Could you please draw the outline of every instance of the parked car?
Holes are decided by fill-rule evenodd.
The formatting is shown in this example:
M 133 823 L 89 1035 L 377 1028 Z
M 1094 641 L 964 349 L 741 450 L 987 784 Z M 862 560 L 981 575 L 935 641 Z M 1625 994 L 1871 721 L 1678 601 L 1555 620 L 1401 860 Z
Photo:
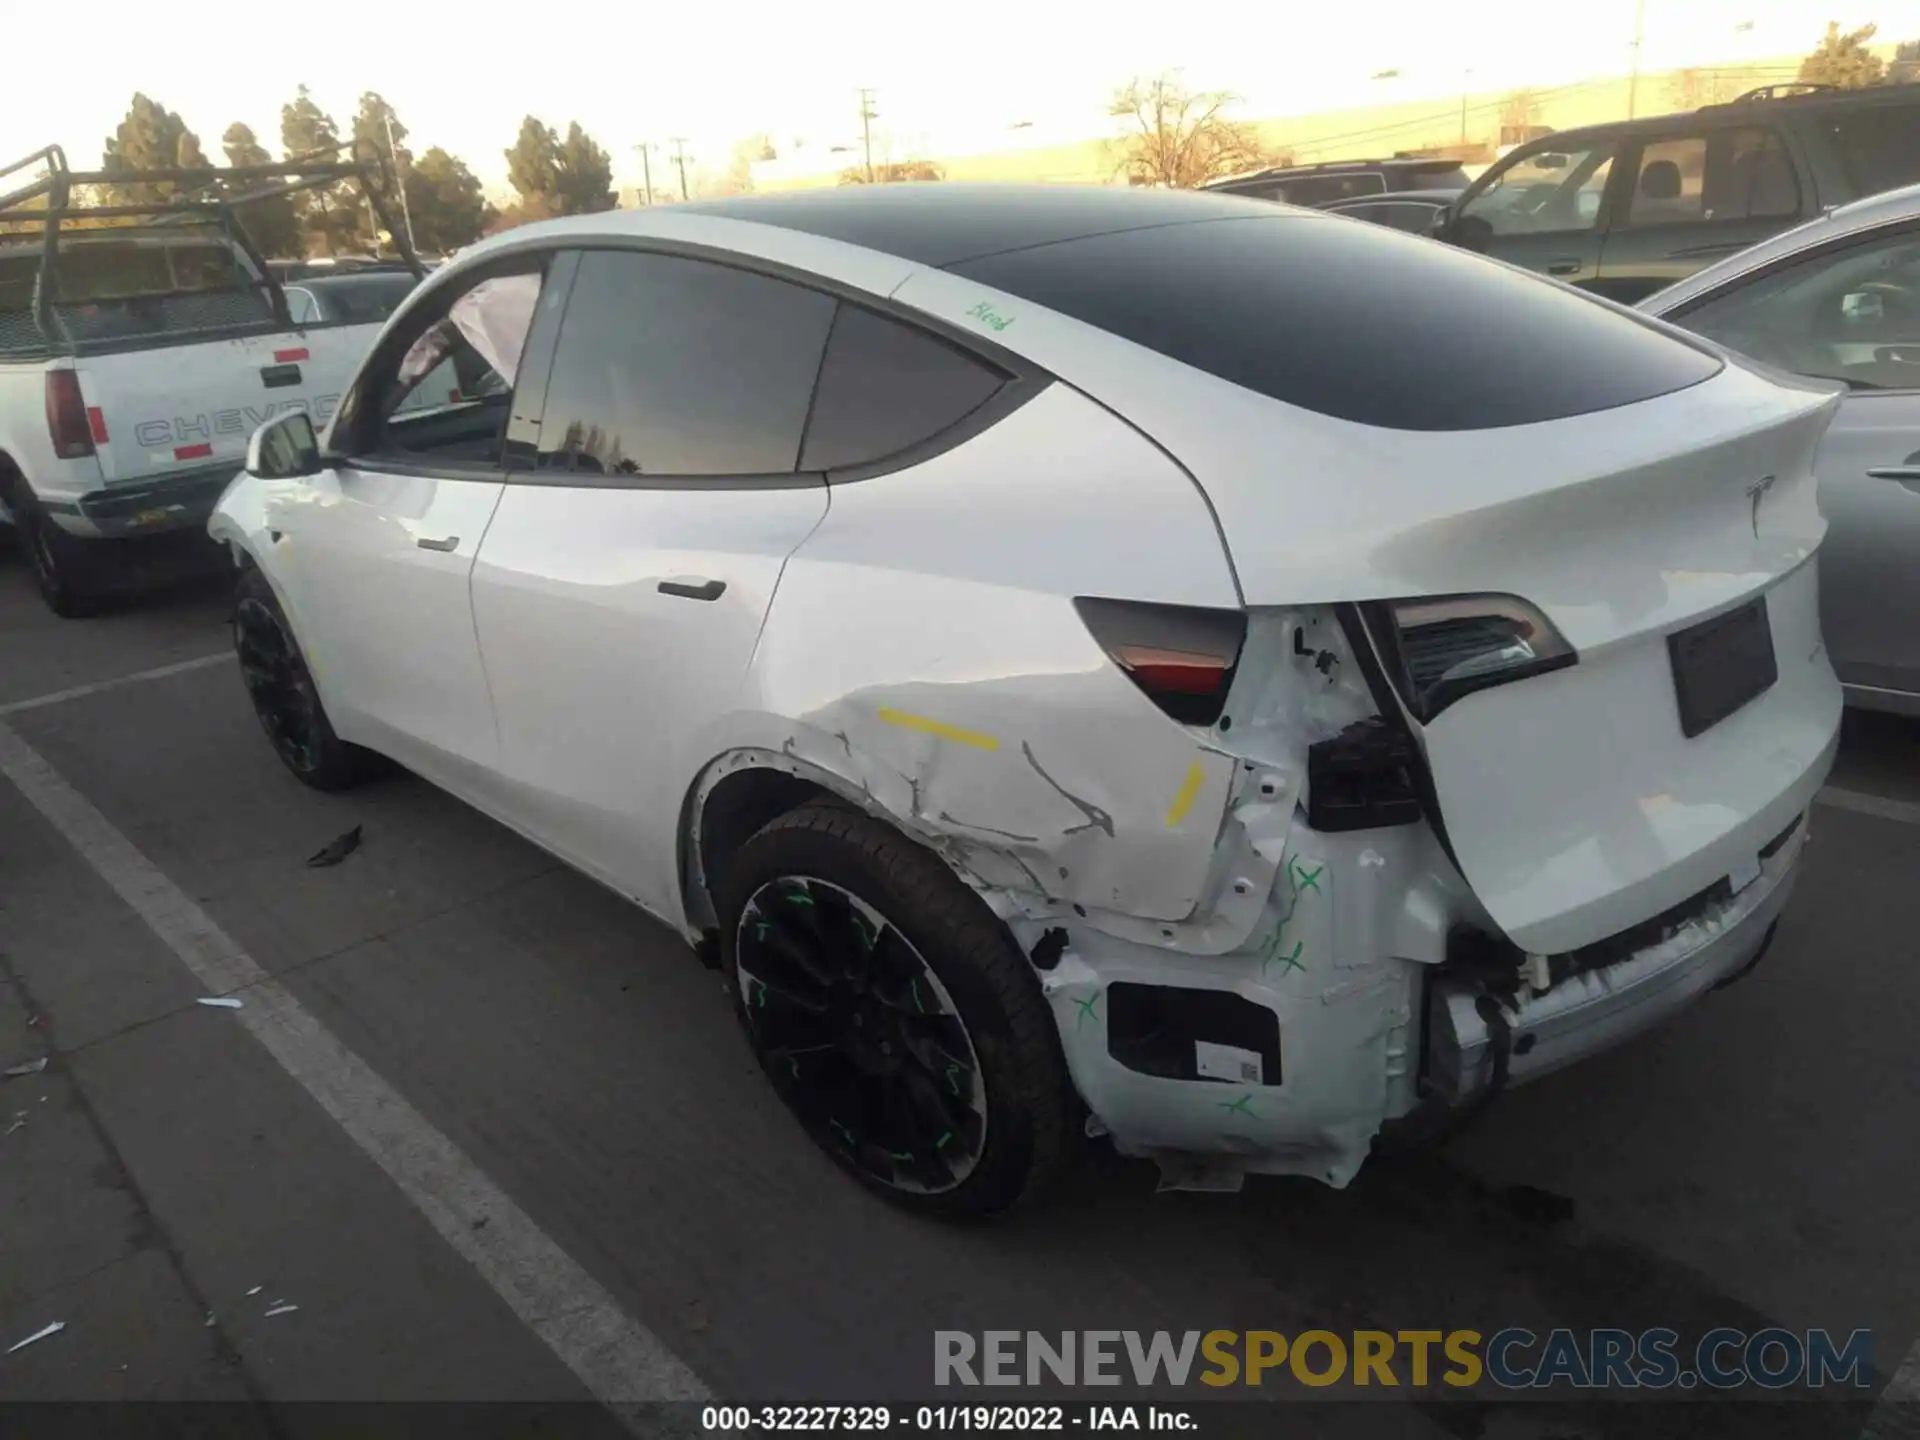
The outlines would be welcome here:
M 1812 454 L 1839 401 L 1646 320 L 1448 246 L 1289 207 L 1170 191 L 952 185 L 862 187 L 600 214 L 524 226 L 471 247 L 393 316 L 322 437 L 302 414 L 267 423 L 209 527 L 240 564 L 234 623 L 243 680 L 279 758 L 311 787 L 351 785 L 374 750 L 445 787 L 676 927 L 726 975 L 761 1067 L 811 1136 L 859 1179 L 905 1204 L 995 1212 L 1054 1173 L 1085 1125 L 1186 1188 L 1232 1188 L 1248 1170 L 1348 1182 L 1385 1120 L 1483 1098 L 1635 1034 L 1758 961 L 1799 869 L 1809 806 L 1833 758 L 1842 700 L 1817 634 Z M 409 384 L 454 353 L 487 372 L 456 404 L 404 414 Z
M 178 195 L 156 202 L 115 199 L 107 228 L 87 226 L 99 206 L 82 199 L 90 185 L 134 183 L 138 175 L 71 172 L 59 148 L 50 146 L 0 171 L 0 176 L 33 177 L 0 198 L 0 220 L 20 228 L 0 241 L 0 519 L 16 526 L 39 594 L 62 617 L 86 616 L 117 591 L 220 558 L 204 541 L 204 526 L 219 494 L 243 463 L 248 434 L 267 417 L 294 408 L 327 416 L 378 327 L 375 320 L 300 331 L 279 288 L 226 205 L 217 199 L 186 212 Z M 364 181 L 354 165 L 297 161 L 277 170 L 291 186 Z
M 1815 459 L 1822 505 L 1831 529 L 1821 551 L 1821 631 L 1850 703 L 1863 708 L 1920 714 L 1920 185 L 1863 200 L 1719 263 L 1642 302 L 1642 309 L 1770 365 L 1813 379 L 1841 381 L 1849 392 Z
M 1213 182 L 1203 188 L 1209 191 L 1309 207 L 1321 206 L 1334 201 L 1408 191 L 1460 191 L 1469 180 L 1459 161 L 1450 159 L 1401 157 L 1381 160 L 1341 161 L 1312 165 L 1279 167 Z
M 294 323 L 304 327 L 337 324 L 359 324 L 384 321 L 417 286 L 420 277 L 404 267 L 312 276 L 285 285 L 289 313 Z
M 1519 148 L 1469 186 L 1437 230 L 1441 238 L 1631 304 L 1713 262 L 1821 214 L 1824 209 L 1920 180 L 1920 83 L 1842 91 L 1816 86 L 1773 87 L 1696 111 L 1562 131 Z
M 1325 211 L 1420 235 L 1430 235 L 1439 219 L 1458 198 L 1461 190 L 1437 190 L 1394 192 L 1326 203 L 1316 207 Z

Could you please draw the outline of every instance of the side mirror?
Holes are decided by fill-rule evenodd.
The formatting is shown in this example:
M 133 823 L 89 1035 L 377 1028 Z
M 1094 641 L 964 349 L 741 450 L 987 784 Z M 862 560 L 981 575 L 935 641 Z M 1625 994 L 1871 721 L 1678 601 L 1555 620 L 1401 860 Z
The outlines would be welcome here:
M 1453 220 L 1455 207 L 1451 204 L 1436 206 L 1427 229 L 1428 235 L 1433 238 L 1444 238 Z
M 259 479 L 291 479 L 317 474 L 322 468 L 318 441 L 310 416 L 302 410 L 285 414 L 259 427 L 250 438 L 246 458 L 246 471 Z
M 1860 326 L 1885 320 L 1886 307 L 1883 296 L 1875 291 L 1858 291 L 1846 294 L 1841 300 L 1841 310 L 1844 322 L 1848 325 Z

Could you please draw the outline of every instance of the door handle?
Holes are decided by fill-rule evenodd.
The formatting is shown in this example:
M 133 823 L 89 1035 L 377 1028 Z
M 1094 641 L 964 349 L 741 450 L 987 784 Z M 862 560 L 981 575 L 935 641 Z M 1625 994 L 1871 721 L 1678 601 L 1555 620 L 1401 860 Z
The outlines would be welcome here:
M 696 577 L 681 577 L 659 582 L 657 588 L 660 593 L 703 601 L 713 601 L 719 599 L 726 589 L 726 581 Z
M 416 539 L 417 548 L 444 553 L 456 550 L 459 544 L 459 536 L 451 536 L 440 539 L 432 539 L 421 537 Z
M 1550 261 L 1547 268 L 1547 274 L 1555 276 L 1570 275 L 1579 273 L 1583 267 L 1583 262 L 1577 258 L 1562 258 Z
M 1871 478 L 1893 481 L 1920 494 L 1920 465 L 1901 465 L 1886 467 L 1870 468 L 1866 473 Z

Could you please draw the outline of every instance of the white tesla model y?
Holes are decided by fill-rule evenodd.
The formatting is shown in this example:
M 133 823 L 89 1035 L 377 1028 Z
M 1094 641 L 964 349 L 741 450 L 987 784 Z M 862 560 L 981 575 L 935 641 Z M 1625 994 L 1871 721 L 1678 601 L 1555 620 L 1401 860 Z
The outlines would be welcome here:
M 234 635 L 259 718 L 289 769 L 315 787 L 349 784 L 371 751 L 398 760 L 679 928 L 730 979 L 746 1033 L 773 1086 L 818 1143 L 869 1185 L 924 1209 L 997 1211 L 1055 1172 L 1081 1129 L 1160 1162 L 1169 1184 L 1230 1189 L 1249 1171 L 1349 1181 L 1385 1122 L 1477 1100 L 1640 1032 L 1759 959 L 1793 882 L 1842 708 L 1817 628 L 1815 557 L 1824 530 L 1810 465 L 1836 397 L 1759 373 L 1703 341 L 1494 262 L 1380 228 L 1225 196 L 1095 189 L 901 185 L 688 205 L 529 225 L 476 246 L 429 279 L 392 318 L 321 436 L 297 413 L 263 426 L 210 526 L 240 564 Z

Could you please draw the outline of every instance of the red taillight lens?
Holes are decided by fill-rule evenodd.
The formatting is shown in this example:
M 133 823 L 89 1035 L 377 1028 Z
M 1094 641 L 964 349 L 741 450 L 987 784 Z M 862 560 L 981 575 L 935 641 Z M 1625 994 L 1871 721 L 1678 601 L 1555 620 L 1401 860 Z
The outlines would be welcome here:
M 1118 667 L 1171 718 L 1186 724 L 1211 725 L 1220 719 L 1245 635 L 1246 621 L 1243 611 L 1167 605 L 1080 596 L 1073 602 L 1083 622 Z
M 77 374 L 70 370 L 51 370 L 45 374 L 45 410 L 49 434 L 56 457 L 64 459 L 81 458 L 95 453 L 94 431 L 82 396 Z

